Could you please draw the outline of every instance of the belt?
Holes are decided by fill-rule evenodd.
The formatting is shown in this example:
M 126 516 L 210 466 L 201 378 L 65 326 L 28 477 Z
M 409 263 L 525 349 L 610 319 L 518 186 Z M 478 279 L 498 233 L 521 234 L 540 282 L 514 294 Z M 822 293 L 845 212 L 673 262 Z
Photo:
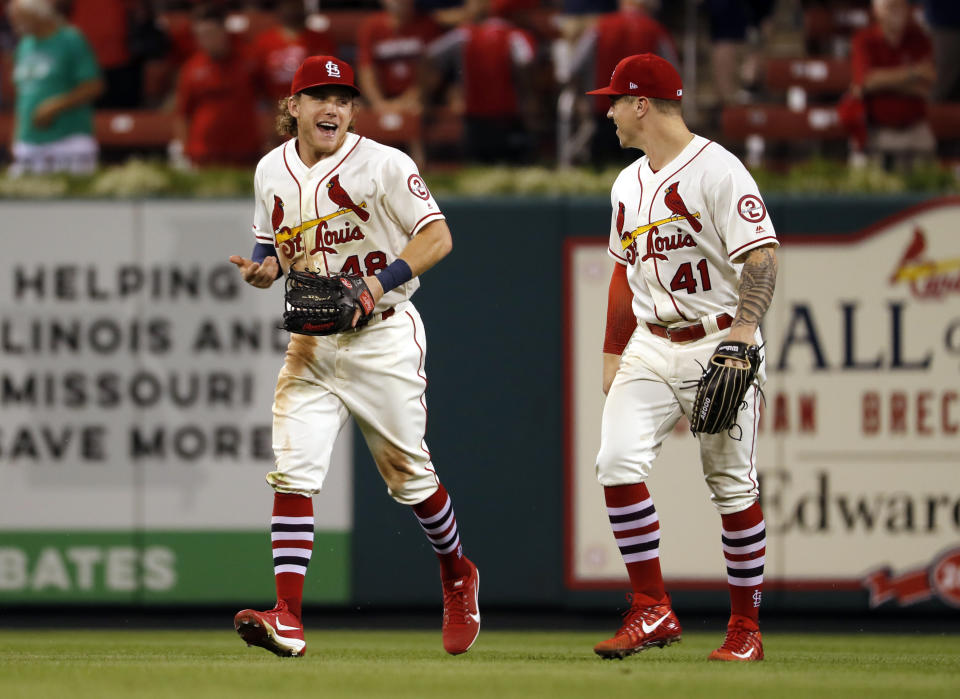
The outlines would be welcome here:
M 687 342 L 701 339 L 707 335 L 707 330 L 701 321 L 694 324 L 675 328 L 654 324 L 647 322 L 646 324 L 650 332 L 660 337 L 666 338 L 673 342 Z M 724 313 L 717 316 L 716 321 L 718 327 L 721 331 L 731 326 L 733 319 L 729 314 Z

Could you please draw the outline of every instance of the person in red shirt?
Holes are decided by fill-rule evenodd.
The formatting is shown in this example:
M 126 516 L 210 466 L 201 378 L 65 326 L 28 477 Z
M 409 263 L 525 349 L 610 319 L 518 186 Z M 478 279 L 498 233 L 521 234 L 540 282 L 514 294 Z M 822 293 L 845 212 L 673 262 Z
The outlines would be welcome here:
M 171 161 L 179 163 L 181 152 L 190 164 L 199 166 L 222 165 L 242 166 L 256 164 L 264 142 L 257 113 L 256 72 L 253 63 L 241 48 L 233 45 L 225 27 L 225 12 L 218 7 L 199 7 L 193 15 L 193 31 L 198 50 L 181 68 L 176 93 L 175 139 L 170 148 Z
M 289 88 L 296 69 L 309 55 L 336 55 L 336 45 L 329 33 L 316 31 L 306 28 L 306 15 L 303 0 L 280 0 L 274 7 L 279 21 L 277 25 L 261 32 L 254 40 L 251 51 L 259 70 L 259 76 L 264 94 L 272 100 L 284 99 L 289 96 Z
M 936 144 L 927 119 L 927 105 L 935 77 L 931 40 L 911 16 L 911 7 L 907 0 L 872 0 L 875 22 L 855 35 L 851 46 L 852 96 L 862 99 L 868 135 L 867 150 L 884 160 L 886 165 L 901 165 L 918 157 L 930 157 L 935 152 Z
M 395 109 L 418 111 L 422 109 L 418 76 L 419 63 L 429 42 L 435 38 L 440 31 L 438 25 L 428 16 L 420 14 L 416 11 L 414 0 L 381 0 L 384 11 L 370 15 L 361 24 L 358 33 L 357 56 L 359 84 L 366 98 L 376 111 Z
M 680 63 L 675 43 L 666 28 L 649 14 L 645 0 L 619 0 L 619 11 L 600 15 L 593 28 L 585 34 L 585 40 L 593 43 L 593 50 L 584 54 L 593 56 L 593 73 L 588 79 L 592 86 L 606 83 L 619 61 L 630 55 L 650 53 L 665 59 L 675 67 L 679 67 Z M 609 100 L 594 98 L 595 127 L 591 150 L 594 161 L 623 160 L 624 152 L 616 136 L 607 128 Z
M 430 61 L 449 72 L 451 64 L 459 64 L 459 73 L 462 77 L 464 125 L 464 149 L 466 157 L 471 161 L 489 163 L 526 163 L 535 151 L 536 108 L 531 72 L 536 54 L 536 45 L 531 35 L 505 20 L 490 15 L 490 0 L 467 0 L 465 10 L 469 19 L 465 24 L 435 40 L 428 49 Z
M 357 42 L 358 85 L 371 107 L 382 119 L 391 119 L 390 115 L 405 112 L 419 117 L 423 109 L 420 69 L 420 64 L 427 46 L 440 32 L 440 28 L 430 16 L 417 12 L 414 0 L 381 0 L 383 11 L 369 15 L 359 26 Z M 419 165 L 424 162 L 423 141 L 417 136 L 408 141 L 408 153 Z

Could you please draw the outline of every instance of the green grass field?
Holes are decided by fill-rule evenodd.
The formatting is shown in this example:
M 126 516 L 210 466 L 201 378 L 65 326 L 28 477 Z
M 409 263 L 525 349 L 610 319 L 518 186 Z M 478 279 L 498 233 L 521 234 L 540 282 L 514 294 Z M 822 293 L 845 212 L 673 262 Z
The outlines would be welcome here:
M 0 695 L 3 699 L 114 698 L 277 697 L 391 697 L 395 698 L 544 697 L 551 699 L 633 697 L 721 697 L 783 699 L 798 697 L 953 697 L 960 697 L 960 635 L 843 635 L 771 633 L 765 637 L 766 661 L 747 665 L 706 662 L 705 657 L 722 639 L 720 634 L 685 633 L 683 642 L 665 649 L 653 649 L 621 661 L 602 661 L 591 652 L 597 633 L 483 631 L 472 651 L 455 658 L 443 653 L 438 631 L 308 631 L 308 654 L 301 659 L 278 658 L 262 650 L 245 647 L 232 631 L 6 631 L 0 631 Z

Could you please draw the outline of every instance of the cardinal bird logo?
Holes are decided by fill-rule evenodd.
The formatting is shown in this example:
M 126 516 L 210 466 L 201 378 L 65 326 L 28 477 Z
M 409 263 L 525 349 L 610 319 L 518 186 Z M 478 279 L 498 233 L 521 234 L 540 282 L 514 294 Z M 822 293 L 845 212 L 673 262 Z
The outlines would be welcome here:
M 912 238 L 899 263 L 896 270 L 892 276 L 890 282 L 894 283 L 898 281 L 904 269 L 921 263 L 924 261 L 926 246 L 926 241 L 924 233 L 919 227 L 915 227 Z
M 618 235 L 622 240 L 623 232 L 623 228 L 625 220 L 625 208 L 623 202 L 618 202 L 618 211 L 616 221 L 616 227 Z
M 339 181 L 339 175 L 334 175 L 327 184 L 329 199 L 341 208 L 346 208 L 351 210 L 364 222 L 368 220 L 370 216 L 369 212 L 354 203 L 348 193 L 344 190 Z
M 678 190 L 679 182 L 674 182 L 665 189 L 664 202 L 669 209 L 675 214 L 684 218 L 691 226 L 695 232 L 699 233 L 702 229 L 702 225 L 693 214 L 690 213 L 680 195 Z
M 274 195 L 274 207 L 271 216 L 271 223 L 275 234 L 278 231 L 283 221 L 284 213 L 284 205 L 282 200 L 278 196 Z

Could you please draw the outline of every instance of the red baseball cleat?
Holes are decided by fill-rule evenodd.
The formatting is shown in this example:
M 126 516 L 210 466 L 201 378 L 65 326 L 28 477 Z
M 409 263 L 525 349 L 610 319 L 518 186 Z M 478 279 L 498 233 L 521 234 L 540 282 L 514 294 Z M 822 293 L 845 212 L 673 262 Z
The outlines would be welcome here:
M 278 601 L 276 607 L 268 611 L 242 610 L 235 615 L 234 624 L 238 633 L 248 646 L 258 646 L 281 656 L 298 657 L 304 655 L 306 646 L 301 621 L 289 611 L 284 601 Z
M 745 617 L 735 615 L 729 623 L 725 640 L 721 647 L 715 650 L 708 656 L 708 660 L 737 661 L 759 661 L 764 659 L 762 637 L 758 627 L 753 621 Z
M 663 647 L 680 641 L 682 632 L 678 619 L 668 603 L 649 606 L 641 606 L 634 595 L 631 606 L 624 615 L 624 621 L 615 636 L 598 644 L 594 648 L 595 653 L 606 659 L 621 658 L 634 654 L 652 646 Z
M 476 567 L 469 559 L 465 559 L 471 570 L 470 574 L 464 577 L 443 582 L 444 609 L 442 627 L 442 637 L 445 650 L 454 655 L 466 652 L 474 643 L 479 633 L 480 621 L 478 602 L 479 574 Z

